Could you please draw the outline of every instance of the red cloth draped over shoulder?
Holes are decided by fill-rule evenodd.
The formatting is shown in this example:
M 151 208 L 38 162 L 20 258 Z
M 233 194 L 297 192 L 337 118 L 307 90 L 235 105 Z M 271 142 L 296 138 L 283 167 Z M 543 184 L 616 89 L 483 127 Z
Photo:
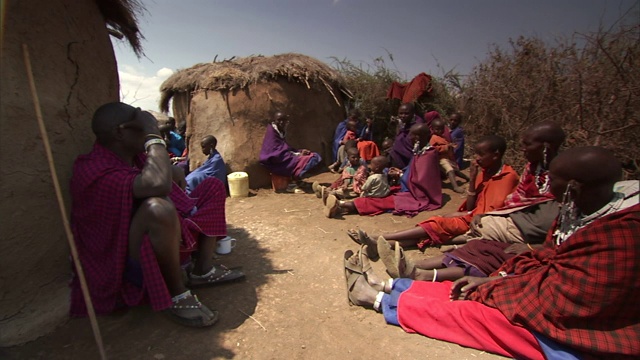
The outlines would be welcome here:
M 637 238 L 640 233 L 640 204 L 628 208 L 595 220 L 575 233 L 559 245 L 556 245 L 553 235 L 555 224 L 550 231 L 541 250 L 524 253 L 505 262 L 493 275 L 500 271 L 516 275 L 482 285 L 472 295 L 472 299 L 499 310 L 513 323 L 538 332 L 560 343 L 588 354 L 594 358 L 640 358 L 640 307 L 636 304 L 640 294 L 640 243 Z
M 108 149 L 96 143 L 89 154 L 79 156 L 74 164 L 70 187 L 72 200 L 71 223 L 79 255 L 96 312 L 102 314 L 111 312 L 118 306 L 126 305 L 131 306 L 138 305 L 149 299 L 153 310 L 161 310 L 171 306 L 171 300 L 148 237 L 142 241 L 140 263 L 143 274 L 143 287 L 139 288 L 125 281 L 123 277 L 127 261 L 130 222 L 133 215 L 133 183 L 144 164 L 145 154 L 134 159 L 134 166 L 129 165 Z M 213 177 L 198 185 L 192 194 L 195 198 L 188 197 L 175 183 L 170 196 L 179 214 L 183 239 L 181 250 L 184 254 L 188 254 L 195 249 L 197 236 L 201 233 L 221 236 L 227 233 L 224 212 L 224 204 L 226 193 L 221 182 Z M 71 280 L 71 315 L 86 315 L 86 309 L 77 277 Z
M 463 216 L 450 218 L 438 216 L 432 217 L 418 224 L 418 226 L 422 227 L 430 237 L 418 243 L 418 247 L 437 245 L 451 239 L 456 236 L 463 234 L 469 230 L 469 224 L 474 215 L 483 214 L 501 208 L 504 204 L 505 198 L 515 190 L 519 180 L 518 173 L 510 166 L 504 163 L 499 173 L 485 180 L 484 170 L 477 174 L 475 181 L 475 188 L 477 195 L 475 208 L 469 213 Z M 467 212 L 467 201 L 465 200 L 458 209 L 459 212 Z

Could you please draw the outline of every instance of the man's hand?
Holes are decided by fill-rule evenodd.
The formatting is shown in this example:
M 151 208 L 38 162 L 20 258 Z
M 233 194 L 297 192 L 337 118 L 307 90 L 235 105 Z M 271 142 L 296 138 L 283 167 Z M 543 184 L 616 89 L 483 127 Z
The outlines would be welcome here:
M 479 166 L 476 160 L 475 159 L 471 161 L 470 166 L 470 177 L 471 181 L 475 184 L 475 179 L 476 179 L 479 168 Z
M 518 255 L 519 254 L 529 251 L 531 251 L 531 249 L 525 244 L 516 243 L 511 245 L 505 249 L 505 253 Z
M 450 300 L 462 300 L 466 299 L 471 292 L 475 291 L 476 288 L 482 284 L 502 278 L 501 276 L 483 278 L 481 277 L 464 276 L 453 283 L 449 296 Z

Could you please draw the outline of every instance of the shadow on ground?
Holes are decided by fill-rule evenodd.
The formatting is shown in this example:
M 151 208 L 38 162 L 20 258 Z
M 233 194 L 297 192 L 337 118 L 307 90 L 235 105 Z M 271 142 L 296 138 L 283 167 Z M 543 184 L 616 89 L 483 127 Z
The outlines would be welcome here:
M 215 262 L 230 267 L 242 266 L 247 277 L 245 281 L 219 285 L 215 287 L 194 289 L 194 292 L 204 304 L 220 312 L 219 322 L 212 327 L 201 329 L 188 328 L 174 323 L 162 313 L 154 313 L 149 306 L 142 306 L 115 313 L 111 315 L 98 317 L 99 324 L 108 358 L 114 359 L 191 359 L 232 358 L 236 355 L 232 347 L 223 345 L 221 339 L 222 334 L 236 329 L 247 321 L 253 322 L 250 317 L 255 311 L 258 300 L 257 289 L 264 285 L 269 274 L 286 273 L 286 270 L 274 270 L 271 262 L 266 256 L 267 250 L 261 248 L 255 238 L 242 228 L 229 226 L 229 235 L 238 239 L 235 249 L 229 255 L 216 255 Z M 47 336 L 21 346 L 0 349 L 0 359 L 79 359 L 100 358 L 88 318 L 73 318 Z M 199 344 L 192 347 L 188 344 Z

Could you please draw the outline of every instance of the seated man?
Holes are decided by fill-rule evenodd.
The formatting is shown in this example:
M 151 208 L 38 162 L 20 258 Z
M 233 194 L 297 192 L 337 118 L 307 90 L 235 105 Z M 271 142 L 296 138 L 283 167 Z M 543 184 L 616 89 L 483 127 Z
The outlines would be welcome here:
M 344 213 L 357 213 L 361 215 L 375 215 L 390 211 L 397 215 L 416 216 L 419 212 L 438 209 L 442 203 L 442 192 L 440 174 L 438 167 L 438 155 L 429 144 L 431 133 L 427 125 L 421 123 L 412 125 L 409 135 L 414 154 L 408 166 L 403 170 L 392 168 L 388 171 L 389 176 L 394 176 L 400 178 L 401 190 L 383 198 L 360 197 L 352 201 L 342 201 L 331 195 L 327 198 L 325 214 L 331 217 Z
M 214 177 L 220 180 L 227 188 L 227 173 L 224 161 L 219 153 L 216 149 L 217 143 L 217 139 L 211 135 L 206 135 L 201 142 L 201 147 L 203 154 L 208 156 L 208 159 L 199 167 L 186 176 L 186 180 L 187 184 L 186 188 L 186 192 L 189 193 L 195 189 L 203 180 L 210 177 Z
M 398 115 L 396 135 L 394 141 L 392 149 L 390 153 L 392 162 L 390 166 L 403 169 L 407 166 L 413 157 L 414 143 L 410 137 L 410 130 L 413 125 L 426 123 L 423 119 L 415 114 L 415 109 L 413 104 L 409 103 L 402 103 L 398 109 Z
M 264 166 L 272 173 L 280 176 L 289 177 L 296 179 L 300 179 L 311 169 L 320 163 L 322 159 L 319 154 L 310 151 L 306 149 L 295 149 L 288 144 L 285 139 L 286 133 L 286 129 L 289 123 L 288 116 L 281 112 L 276 112 L 271 123 L 267 127 L 259 157 L 260 164 Z M 305 193 L 300 189 L 296 188 L 297 192 Z
M 213 325 L 217 320 L 218 314 L 199 302 L 184 284 L 181 262 L 187 265 L 193 252 L 198 250 L 193 269 L 187 274 L 189 287 L 211 285 L 244 277 L 242 272 L 212 264 L 212 255 L 218 239 L 227 235 L 224 209 L 226 194 L 223 184 L 215 178 L 206 179 L 195 188 L 189 196 L 172 180 L 172 175 L 184 185 L 184 175 L 180 169 L 172 167 L 155 118 L 150 114 L 126 104 L 117 102 L 103 105 L 95 113 L 92 120 L 92 129 L 97 139 L 91 152 L 78 157 L 74 165 L 70 186 L 72 201 L 71 219 L 74 235 L 95 309 L 98 314 L 107 314 L 119 307 L 135 306 L 148 301 L 155 311 L 166 310 L 173 320 L 185 325 L 200 327 Z M 78 279 L 75 275 L 71 283 L 71 315 L 87 315 Z
M 640 231 L 640 206 L 636 196 L 628 199 L 613 190 L 613 185 L 621 176 L 621 165 L 610 151 L 597 147 L 567 149 L 553 160 L 550 169 L 550 188 L 555 197 L 562 200 L 562 208 L 555 224 L 548 232 L 543 249 L 523 253 L 507 261 L 489 277 L 482 278 L 466 276 L 454 282 L 441 283 L 401 279 L 384 282 L 368 280 L 376 277 L 350 250 L 344 255 L 349 299 L 352 303 L 381 311 L 388 323 L 402 326 L 404 330 L 513 358 L 533 359 L 556 358 L 602 358 L 631 359 L 640 357 L 640 310 L 635 301 L 640 295 L 640 278 L 636 275 L 640 264 L 640 247 L 636 238 Z

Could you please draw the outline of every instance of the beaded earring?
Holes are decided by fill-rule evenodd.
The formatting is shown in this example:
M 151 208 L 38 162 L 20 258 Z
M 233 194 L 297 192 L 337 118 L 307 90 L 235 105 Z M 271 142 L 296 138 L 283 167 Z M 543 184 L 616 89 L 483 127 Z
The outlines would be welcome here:
M 543 167 L 544 169 L 548 169 L 548 153 L 549 145 L 545 143 L 544 145 L 543 154 Z
M 572 235 L 578 224 L 578 213 L 572 194 L 573 187 L 572 182 L 568 183 L 565 191 L 563 195 L 562 203 L 558 220 L 557 229 L 554 234 L 556 237 L 556 242 L 558 245 Z

